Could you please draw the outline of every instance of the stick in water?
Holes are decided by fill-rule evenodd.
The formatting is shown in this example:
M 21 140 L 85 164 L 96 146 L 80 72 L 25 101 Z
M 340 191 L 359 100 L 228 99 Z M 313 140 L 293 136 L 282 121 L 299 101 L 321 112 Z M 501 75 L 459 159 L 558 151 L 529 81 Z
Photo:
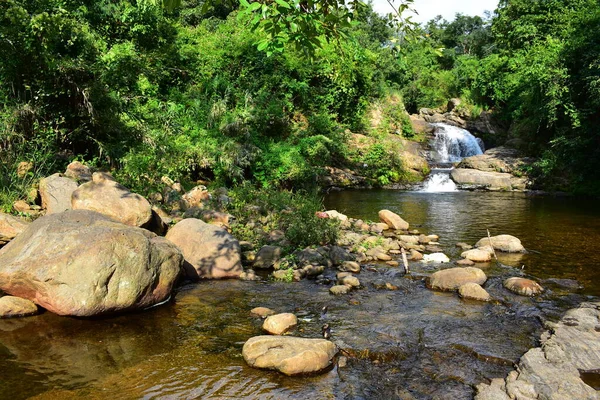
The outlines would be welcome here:
M 405 271 L 406 274 L 410 273 L 408 265 L 407 256 L 404 248 L 401 248 L 402 259 Z
M 488 228 L 487 233 L 488 237 L 490 245 L 490 246 L 492 249 L 495 260 L 498 261 L 498 259 L 493 246 L 489 230 Z

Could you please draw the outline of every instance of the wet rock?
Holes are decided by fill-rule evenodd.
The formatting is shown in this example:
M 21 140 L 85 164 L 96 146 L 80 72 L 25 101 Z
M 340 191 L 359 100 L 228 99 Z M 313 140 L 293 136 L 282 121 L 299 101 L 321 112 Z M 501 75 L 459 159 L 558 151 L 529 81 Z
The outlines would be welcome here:
M 356 288 L 360 287 L 360 281 L 354 276 L 351 275 L 349 276 L 338 277 L 338 284 L 348 286 L 352 288 Z
M 440 253 L 444 250 L 442 248 L 436 245 L 430 244 L 425 246 L 425 250 L 428 252 L 435 253 Z
M 17 297 L 11 296 L 0 297 L 0 318 L 4 318 L 19 317 L 33 315 L 37 314 L 38 310 L 36 304 L 29 300 Z
M 253 266 L 257 269 L 266 269 L 274 267 L 280 261 L 281 257 L 281 247 L 268 245 L 261 248 L 256 255 Z
M 474 247 L 466 243 L 460 242 L 461 243 L 456 243 L 456 247 L 457 247 L 463 250 L 469 250 L 473 248 Z
M 388 265 L 392 267 L 397 267 L 399 266 L 399 262 L 397 261 L 388 261 L 387 260 L 386 265 Z
M 336 346 L 330 341 L 323 339 L 315 339 L 299 338 L 287 336 L 258 336 L 250 339 L 244 344 L 242 353 L 245 360 L 251 367 L 276 370 L 286 375 L 294 375 L 319 372 L 331 365 L 333 358 L 337 352 Z
M 329 289 L 330 293 L 336 295 L 341 295 L 346 294 L 352 289 L 348 286 L 344 285 L 334 285 Z
M 344 261 L 338 268 L 339 271 L 346 272 L 359 273 L 361 269 L 359 263 L 354 261 Z
M 247 269 L 240 274 L 239 277 L 240 280 L 249 281 L 257 281 L 261 279 L 256 275 L 254 270 L 252 269 Z
M 168 241 L 146 230 L 125 225 L 93 211 L 75 210 L 42 217 L 31 224 L 16 238 L 0 250 L 0 289 L 12 295 L 31 300 L 50 311 L 61 315 L 84 316 L 100 315 L 146 308 L 163 302 L 170 297 L 172 288 L 179 275 L 183 258 L 179 249 Z
M 429 288 L 434 289 L 448 291 L 456 290 L 466 283 L 475 283 L 482 285 L 487 279 L 487 277 L 481 269 L 473 267 L 456 267 L 434 272 L 429 278 L 427 284 Z
M 298 322 L 297 318 L 294 314 L 290 313 L 281 313 L 279 314 L 275 314 L 267 317 L 264 322 L 262 326 L 263 330 L 273 335 L 281 335 L 296 327 Z
M 71 179 L 64 177 L 57 173 L 48 177 L 41 179 L 39 183 L 39 191 L 42 201 L 42 207 L 46 210 L 46 214 L 50 214 L 59 213 L 72 208 L 71 201 L 71 197 L 73 193 L 78 187 L 77 183 Z
M 441 253 L 431 253 L 433 254 L 428 254 L 424 255 L 422 260 L 420 261 L 427 263 L 431 262 L 436 263 L 447 263 L 451 260 L 445 254 Z
M 423 254 L 422 254 L 418 251 L 414 249 L 411 249 L 410 251 L 410 255 L 408 258 L 409 260 L 414 261 L 419 261 L 423 260 Z
M 538 294 L 542 293 L 543 289 L 538 283 L 532 280 L 524 278 L 517 277 L 513 277 L 505 280 L 503 284 L 505 288 L 517 294 L 525 296 L 534 296 Z
M 64 175 L 67 177 L 79 182 L 87 182 L 92 180 L 92 173 L 91 169 L 87 166 L 78 161 L 72 161 L 67 167 Z
M 492 236 L 491 238 L 486 237 L 479 240 L 474 246 L 478 248 L 486 246 L 490 246 L 490 238 L 491 240 L 491 244 L 494 249 L 498 251 L 513 253 L 522 253 L 526 251 L 519 239 L 513 236 L 509 235 L 500 235 L 496 236 Z
M 294 257 L 299 266 L 312 265 L 323 265 L 326 267 L 331 267 L 332 263 L 329 257 L 329 249 L 325 248 L 320 248 L 316 249 L 312 249 L 296 250 L 293 254 Z
M 456 260 L 456 264 L 462 266 L 470 266 L 475 265 L 475 262 L 471 260 L 467 259 Z
M 335 210 L 329 210 L 324 212 L 332 219 L 337 219 L 343 222 L 344 221 L 348 220 L 348 218 L 346 215 L 342 214 Z
M 224 229 L 204 222 L 200 220 L 191 218 L 182 220 L 170 229 L 166 236 L 168 240 L 176 245 L 182 252 L 185 259 L 184 269 L 187 276 L 191 279 L 205 279 L 238 278 L 243 271 L 241 261 L 241 253 L 239 242 Z
M 71 203 L 74 210 L 87 210 L 99 212 L 127 225 L 142 227 L 150 221 L 152 216 L 151 207 L 148 201 L 140 195 L 131 192 L 126 188 L 115 181 L 109 174 L 97 172 L 93 174 L 92 181 L 79 186 L 72 194 Z
M 383 223 L 387 224 L 389 228 L 396 230 L 409 230 L 409 223 L 404 220 L 398 215 L 388 210 L 381 210 L 378 214 L 380 219 Z
M 459 294 L 462 298 L 467 299 L 482 301 L 489 301 L 491 297 L 490 297 L 489 293 L 478 284 L 476 283 L 470 282 L 465 284 L 464 284 L 459 287 Z
M 0 213 L 0 246 L 5 244 L 12 240 L 25 230 L 29 224 L 29 222 L 17 217 L 8 214 Z
M 375 255 L 376 259 L 382 261 L 389 261 L 393 258 L 391 256 L 382 252 L 377 252 Z
M 461 253 L 461 257 L 474 262 L 487 262 L 491 261 L 492 257 L 492 252 L 488 250 L 488 248 L 484 249 L 476 248 L 478 249 L 473 249 L 465 251 L 466 252 Z
M 307 265 L 307 266 L 302 267 L 301 272 L 304 276 L 309 277 L 315 277 L 323 273 L 326 267 L 322 266 Z
M 339 266 L 345 262 L 354 260 L 354 256 L 347 250 L 339 246 L 332 246 L 329 252 L 329 257 L 334 266 Z
M 249 312 L 254 315 L 258 316 L 262 318 L 265 318 L 269 316 L 274 315 L 277 313 L 271 309 L 264 307 L 255 307 Z

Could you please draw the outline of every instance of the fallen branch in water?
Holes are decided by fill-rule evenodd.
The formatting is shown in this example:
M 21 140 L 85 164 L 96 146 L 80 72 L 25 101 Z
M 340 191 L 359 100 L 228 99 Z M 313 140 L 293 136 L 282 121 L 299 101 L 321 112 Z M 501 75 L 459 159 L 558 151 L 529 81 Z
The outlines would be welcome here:
M 490 245 L 490 246 L 492 249 L 493 254 L 496 261 L 497 263 L 498 261 L 498 259 L 493 246 L 489 229 L 487 229 L 487 233 Z
M 404 248 L 401 248 L 402 259 L 405 271 L 406 274 L 410 273 L 407 259 L 406 252 Z

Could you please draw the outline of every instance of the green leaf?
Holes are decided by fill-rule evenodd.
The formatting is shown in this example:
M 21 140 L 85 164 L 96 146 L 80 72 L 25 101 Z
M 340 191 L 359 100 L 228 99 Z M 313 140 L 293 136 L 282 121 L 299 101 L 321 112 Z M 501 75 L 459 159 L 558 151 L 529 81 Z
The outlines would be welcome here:
M 275 0 L 277 4 L 287 9 L 291 9 L 291 7 L 286 1 L 282 0 Z

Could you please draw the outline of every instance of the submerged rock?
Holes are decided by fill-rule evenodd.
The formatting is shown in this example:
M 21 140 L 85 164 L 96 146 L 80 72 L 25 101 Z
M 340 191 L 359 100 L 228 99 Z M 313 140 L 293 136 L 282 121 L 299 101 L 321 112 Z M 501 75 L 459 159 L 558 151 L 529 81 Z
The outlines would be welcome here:
M 521 253 L 526 251 L 519 239 L 513 236 L 509 235 L 497 235 L 499 236 L 486 237 L 479 240 L 475 245 L 475 247 L 479 248 L 491 245 L 495 250 L 504 252 L 515 253 Z
M 258 336 L 250 339 L 245 343 L 242 350 L 242 354 L 245 360 L 251 367 L 276 370 L 286 375 L 294 375 L 319 372 L 331 365 L 333 358 L 337 352 L 336 346 L 330 341 L 323 339 L 311 339 L 286 336 Z
M 263 324 L 262 328 L 267 332 L 273 335 L 281 335 L 288 331 L 292 329 L 296 326 L 298 322 L 297 318 L 294 314 L 290 313 L 281 313 L 279 314 L 271 315 L 266 318 Z
M 251 311 L 250 310 L 251 314 L 264 318 L 265 318 L 269 316 L 274 315 L 277 313 L 271 309 L 264 307 L 255 307 Z
M 463 268 L 459 267 L 455 267 L 435 272 L 429 278 L 427 283 L 429 288 L 434 289 L 448 291 L 456 290 L 466 283 L 475 283 L 482 285 L 487 280 L 487 276 L 481 269 L 473 267 L 467 267 Z
M 0 318 L 6 318 L 27 316 L 37 314 L 38 310 L 36 304 L 29 300 L 17 297 L 11 296 L 0 297 Z
M 50 311 L 62 315 L 89 316 L 141 309 L 161 303 L 170 297 L 172 288 L 179 274 L 183 260 L 181 252 L 170 242 L 146 230 L 122 224 L 94 211 L 73 210 L 42 217 L 34 222 L 20 235 L 0 250 L 0 289 L 12 295 L 31 300 Z
M 170 229 L 166 236 L 168 240 L 176 245 L 183 253 L 186 262 L 184 266 L 186 274 L 190 279 L 207 279 L 236 278 L 240 276 L 243 271 L 241 261 L 241 250 L 238 241 L 224 229 L 197 219 L 183 219 Z
M 517 277 L 513 277 L 505 280 L 503 284 L 505 288 L 517 294 L 525 296 L 534 296 L 538 294 L 542 293 L 543 289 L 538 283 L 532 280 L 524 278 Z
M 470 282 L 460 286 L 459 290 L 459 294 L 462 298 L 467 299 L 482 301 L 489 301 L 491 297 L 490 297 L 489 293 L 478 284 L 473 282 Z

